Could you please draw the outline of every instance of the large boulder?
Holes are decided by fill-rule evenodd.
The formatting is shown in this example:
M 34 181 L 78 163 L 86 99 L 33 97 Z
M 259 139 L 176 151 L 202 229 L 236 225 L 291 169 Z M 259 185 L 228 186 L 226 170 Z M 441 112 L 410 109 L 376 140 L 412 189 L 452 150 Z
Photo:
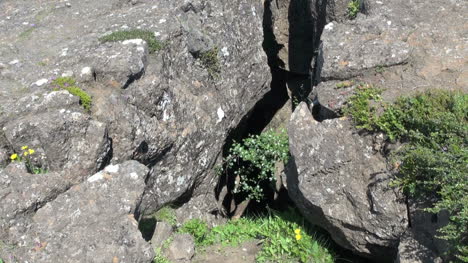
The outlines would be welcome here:
M 315 121 L 305 103 L 301 103 L 292 115 L 289 127 L 290 148 L 292 157 L 287 170 L 287 182 L 289 195 L 307 219 L 311 222 L 319 225 L 327 230 L 338 244 L 359 254 L 376 259 L 388 261 L 392 259 L 388 256 L 396 253 L 400 236 L 406 229 L 408 224 L 406 207 L 403 195 L 389 186 L 391 177 L 386 168 L 386 162 L 379 154 L 373 151 L 371 139 L 360 135 L 353 131 L 350 121 L 343 119 L 326 120 L 320 123 Z
M 29 1 L 0 3 L 0 55 L 1 59 L 0 92 L 0 122 L 6 128 L 0 135 L 0 159 L 5 163 L 9 155 L 24 145 L 35 147 L 52 171 L 71 168 L 77 171 L 70 176 L 83 180 L 109 163 L 116 164 L 131 159 L 137 160 L 151 168 L 141 210 L 150 213 L 164 205 L 191 196 L 196 185 L 206 181 L 214 183 L 216 175 L 209 172 L 221 152 L 226 139 L 269 89 L 271 78 L 266 55 L 262 48 L 263 36 L 263 6 L 261 1 L 238 0 L 200 1 L 127 1 L 109 0 L 92 3 L 81 1 L 66 4 L 44 3 Z M 15 110 L 25 108 L 25 104 L 17 104 L 18 99 L 23 99 L 33 108 L 39 101 L 28 98 L 33 94 L 39 93 L 66 96 L 64 91 L 53 92 L 51 84 L 52 78 L 70 75 L 77 81 L 77 85 L 92 96 L 92 107 L 89 112 L 81 110 L 76 96 L 56 106 L 51 104 L 43 110 Z M 100 43 L 99 38 L 115 32 L 136 29 L 150 31 L 164 48 L 149 55 L 147 43 L 138 39 L 109 43 Z M 208 210 L 217 209 L 215 202 Z M 22 21 L 36 21 L 25 25 Z
M 32 174 L 27 171 L 25 163 L 21 162 L 10 163 L 5 169 L 0 169 L 0 199 L 1 203 L 0 210 L 0 240 L 8 240 L 8 229 L 13 226 L 17 227 L 27 222 L 29 218 L 33 216 L 36 211 L 48 202 L 53 200 L 60 194 L 66 191 L 72 185 L 68 181 L 63 179 L 59 173 L 36 174 Z
M 150 262 L 154 256 L 153 248 L 142 238 L 135 215 L 143 194 L 145 186 L 144 182 L 149 169 L 136 161 L 129 161 L 122 164 L 108 166 L 102 171 L 90 177 L 83 183 L 75 186 L 48 203 L 34 214 L 30 223 L 19 227 L 15 225 L 9 229 L 9 238 L 5 246 L 0 246 L 0 257 L 14 262 L 18 261 L 23 262 Z M 39 176 L 47 178 L 48 174 Z

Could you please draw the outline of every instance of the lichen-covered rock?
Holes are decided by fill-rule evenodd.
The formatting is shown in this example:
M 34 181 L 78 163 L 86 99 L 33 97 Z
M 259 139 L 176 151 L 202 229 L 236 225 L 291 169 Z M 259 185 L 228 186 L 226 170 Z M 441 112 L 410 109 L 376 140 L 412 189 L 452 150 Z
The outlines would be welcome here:
M 140 203 L 145 186 L 144 182 L 149 169 L 135 161 L 129 161 L 122 164 L 108 166 L 102 171 L 90 177 L 83 183 L 75 186 L 38 210 L 32 218 L 32 223 L 22 228 L 9 228 L 10 237 L 6 246 L 0 246 L 0 257 L 14 262 L 108 262 L 150 262 L 154 256 L 153 248 L 143 239 L 138 229 L 138 223 L 134 215 Z
M 290 196 L 308 220 L 325 228 L 339 245 L 365 256 L 386 261 L 391 260 L 388 256 L 396 253 L 400 235 L 405 231 L 408 223 L 406 207 L 402 196 L 394 189 L 389 186 L 390 176 L 387 170 L 385 161 L 378 153 L 374 153 L 369 138 L 362 137 L 352 130 L 350 122 L 342 119 L 326 120 L 320 123 L 314 120 L 305 103 L 301 103 L 292 115 L 289 127 L 290 148 L 292 156 L 287 172 L 287 179 L 288 191 Z
M 14 104 L 7 100 L 6 105 L 9 110 L 0 121 L 3 125 L 3 143 L 10 146 L 9 154 L 15 153 L 21 153 L 21 146 L 28 146 L 37 152 L 31 158 L 33 163 L 50 171 L 69 171 L 61 174 L 68 179 L 75 181 L 79 181 L 84 177 L 99 170 L 107 163 L 110 150 L 110 141 L 107 135 L 107 125 L 91 119 L 79 104 L 79 98 L 72 95 L 66 90 L 47 92 L 36 92 L 31 95 L 18 99 L 18 103 Z
M 34 174 L 28 173 L 24 162 L 17 162 L 9 164 L 6 168 L 0 170 L 0 240 L 4 241 L 8 240 L 8 229 L 11 227 L 17 227 L 23 225 L 28 219 L 34 215 L 34 212 L 48 202 L 55 199 L 58 195 L 66 191 L 71 184 L 58 173 Z
M 107 43 L 98 47 L 91 54 L 93 55 L 89 58 L 84 60 L 90 62 L 84 63 L 90 65 L 97 80 L 105 82 L 105 81 L 116 88 L 126 88 L 134 81 L 140 78 L 144 73 L 147 66 L 148 54 L 148 45 L 143 39 L 131 39 L 115 43 Z

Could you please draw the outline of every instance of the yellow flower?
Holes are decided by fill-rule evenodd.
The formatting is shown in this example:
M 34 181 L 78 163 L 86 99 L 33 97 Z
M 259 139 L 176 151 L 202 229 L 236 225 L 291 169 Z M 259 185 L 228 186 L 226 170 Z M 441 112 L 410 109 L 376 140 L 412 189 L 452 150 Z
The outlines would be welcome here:
M 21 149 L 24 150 L 28 149 L 28 146 L 22 146 Z
M 35 150 L 31 149 L 28 150 L 28 151 L 30 155 L 31 155 L 35 153 Z
M 299 234 L 295 234 L 297 235 L 295 237 L 297 241 L 298 241 L 303 237 Z
M 19 157 L 18 156 L 15 152 L 15 154 L 12 154 L 10 157 L 11 160 L 15 160 Z
M 300 235 L 301 230 L 299 229 L 295 229 L 294 231 L 296 235 Z
M 28 152 L 24 152 L 23 154 L 24 156 L 28 156 L 29 153 Z

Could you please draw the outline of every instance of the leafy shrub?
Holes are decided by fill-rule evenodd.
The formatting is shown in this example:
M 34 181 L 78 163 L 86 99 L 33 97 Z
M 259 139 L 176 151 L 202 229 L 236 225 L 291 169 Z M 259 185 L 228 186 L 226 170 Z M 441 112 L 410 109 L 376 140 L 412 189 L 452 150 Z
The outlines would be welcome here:
M 333 257 L 325 246 L 314 238 L 313 230 L 307 225 L 304 225 L 302 217 L 294 210 L 290 210 L 281 213 L 277 212 L 272 213 L 265 217 L 243 218 L 221 225 L 208 229 L 206 225 L 203 221 L 197 219 L 189 221 L 183 226 L 180 231 L 193 234 L 198 248 L 219 243 L 223 245 L 236 246 L 244 242 L 255 239 L 264 239 L 262 249 L 257 256 L 257 262 L 288 262 L 292 261 L 309 262 L 333 262 Z
M 398 167 L 400 176 L 393 182 L 400 187 L 411 197 L 431 200 L 436 197 L 436 201 L 428 211 L 435 213 L 442 211 L 448 211 L 450 215 L 449 224 L 439 230 L 440 238 L 450 241 L 457 252 L 454 252 L 459 258 L 468 262 L 468 190 L 468 174 L 467 170 L 468 160 L 468 95 L 457 91 L 432 90 L 409 97 L 401 97 L 393 104 L 379 104 L 383 109 L 382 114 L 376 114 L 377 106 L 370 106 L 372 99 L 379 101 L 380 97 L 375 94 L 381 94 L 373 88 L 358 89 L 356 94 L 350 98 L 350 102 L 344 112 L 352 116 L 358 127 L 373 131 L 381 131 L 387 134 L 391 140 L 398 139 L 405 143 L 404 147 L 393 155 L 402 164 Z
M 91 108 L 92 100 L 91 96 L 84 91 L 80 88 L 76 86 L 76 82 L 73 78 L 69 77 L 59 77 L 52 82 L 52 85 L 56 88 L 64 89 L 68 91 L 71 94 L 80 98 L 80 103 L 83 107 L 85 110 L 89 111 Z
M 277 161 L 287 162 L 289 155 L 289 149 L 288 138 L 286 132 L 276 133 L 271 130 L 258 135 L 254 135 L 244 139 L 241 144 L 236 142 L 230 147 L 229 154 L 224 161 L 225 165 L 224 171 L 239 177 L 240 179 L 233 192 L 247 195 L 246 199 L 260 201 L 264 198 L 264 193 L 261 185 L 265 183 L 271 185 L 274 189 L 275 181 L 274 173 L 275 171 L 275 165 Z
M 360 10 L 360 1 L 358 0 L 353 0 L 349 2 L 347 8 L 348 14 L 348 16 L 350 19 L 354 19 L 356 17 Z
M 117 31 L 99 38 L 100 43 L 123 41 L 133 39 L 142 39 L 147 42 L 149 51 L 149 53 L 154 53 L 162 49 L 164 45 L 160 41 L 155 38 L 154 32 L 145 30 L 132 29 L 134 30 Z

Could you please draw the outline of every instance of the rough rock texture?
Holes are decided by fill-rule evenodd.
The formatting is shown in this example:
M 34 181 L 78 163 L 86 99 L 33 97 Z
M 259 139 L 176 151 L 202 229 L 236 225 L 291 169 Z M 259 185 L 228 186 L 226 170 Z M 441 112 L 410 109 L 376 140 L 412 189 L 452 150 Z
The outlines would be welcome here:
M 168 248 L 169 259 L 178 262 L 186 262 L 190 260 L 194 256 L 195 250 L 195 242 L 193 236 L 189 234 L 185 233 L 178 233 L 173 236 L 173 240 Z
M 15 162 L 9 165 L 4 169 L 0 169 L 0 240 L 7 240 L 8 230 L 11 226 L 22 225 L 27 219 L 33 215 L 36 210 L 40 208 L 46 203 L 54 199 L 60 194 L 64 192 L 70 185 L 57 173 L 50 173 L 37 175 L 28 173 L 24 163 Z
M 272 65 L 293 73 L 309 75 L 311 68 L 311 61 L 319 41 L 320 35 L 326 20 L 326 9 L 327 1 L 319 0 L 267 0 L 265 2 L 268 14 L 265 16 L 266 36 L 265 48 L 270 55 Z
M 410 230 L 401 237 L 398 249 L 397 259 L 396 257 L 395 263 L 439 263 L 443 261 L 439 258 L 437 260 L 432 251 L 423 245 L 415 239 L 413 234 Z
M 290 196 L 308 220 L 325 228 L 337 243 L 360 254 L 385 261 L 391 260 L 390 255 L 395 254 L 400 235 L 405 231 L 407 226 L 406 207 L 402 196 L 393 189 L 388 186 L 390 179 L 383 158 L 373 152 L 370 139 L 352 132 L 351 123 L 347 120 L 340 119 L 328 120 L 320 123 L 314 120 L 305 103 L 301 103 L 291 117 L 289 129 L 290 147 L 292 158 L 287 171 L 287 183 Z
M 84 173 L 78 178 L 89 176 L 108 163 L 118 163 L 130 159 L 136 159 L 151 168 L 142 210 L 150 213 L 165 204 L 191 195 L 194 186 L 203 181 L 218 155 L 227 136 L 267 91 L 271 78 L 266 56 L 262 48 L 263 34 L 263 4 L 259 1 L 238 0 L 234 1 L 119 1 L 115 0 L 97 1 L 41 2 L 29 1 L 4 1 L 0 3 L 0 60 L 1 65 L 0 88 L 0 122 L 5 128 L 6 140 L 0 135 L 0 161 L 23 145 L 33 146 L 44 154 L 44 162 L 54 171 L 70 167 Z M 76 98 L 55 108 L 47 106 L 45 112 L 27 109 L 19 100 L 24 100 L 33 108 L 38 103 L 27 97 L 37 93 L 52 94 L 51 79 L 62 75 L 71 76 L 78 81 L 77 85 L 93 97 L 91 112 L 83 112 Z M 150 30 L 165 48 L 153 54 L 148 54 L 146 44 L 137 39 L 115 43 L 99 43 L 98 38 L 117 31 L 134 29 Z M 213 54 L 211 63 L 202 60 L 201 55 L 209 50 Z M 44 124 L 32 126 L 40 120 Z
M 356 85 L 347 90 L 336 89 L 336 84 L 344 80 L 355 80 L 355 83 L 366 82 L 385 89 L 383 95 L 384 100 L 393 100 L 400 95 L 407 95 L 430 88 L 457 89 L 468 91 L 468 51 L 465 37 L 466 33 L 464 18 L 468 10 L 467 1 L 457 0 L 448 1 L 440 0 L 433 1 L 429 4 L 423 0 L 410 1 L 402 0 L 381 1 L 369 0 L 364 2 L 364 13 L 359 13 L 356 19 L 351 20 L 331 14 L 342 12 L 345 7 L 334 0 L 334 9 L 327 8 L 327 12 L 332 11 L 321 36 L 321 46 L 317 60 L 317 71 L 313 78 L 320 82 L 311 96 L 312 100 L 318 101 L 324 111 L 323 116 L 333 117 L 327 111 L 338 114 L 343 102 Z
M 75 186 L 38 210 L 28 225 L 20 227 L 13 227 L 9 229 L 10 239 L 7 246 L 0 246 L 0 257 L 13 262 L 109 262 L 150 262 L 154 256 L 152 248 L 142 237 L 138 229 L 138 224 L 134 217 L 141 200 L 145 185 L 144 181 L 148 173 L 148 168 L 135 161 L 129 161 L 122 164 L 108 166 L 102 171 L 88 178 L 86 182 Z
M 153 236 L 151 239 L 151 243 L 154 249 L 160 248 L 163 246 L 165 241 L 169 239 L 173 232 L 173 228 L 169 223 L 162 221 L 156 223 L 155 232 L 154 230 Z
M 48 92 L 41 90 L 34 91 L 26 96 L 20 97 L 16 93 L 12 97 L 8 97 L 10 90 L 6 90 L 7 96 L 0 97 L 1 105 L 8 110 L 0 117 L 0 124 L 2 124 L 4 137 L 0 137 L 4 144 L 9 146 L 4 152 L 7 159 L 12 152 L 20 153 L 22 146 L 26 145 L 37 151 L 32 159 L 35 164 L 52 171 L 59 171 L 64 170 L 68 171 L 65 177 L 76 181 L 100 169 L 106 164 L 110 150 L 110 141 L 107 135 L 107 125 L 98 121 L 93 120 L 84 111 L 79 104 L 79 99 L 65 90 Z

